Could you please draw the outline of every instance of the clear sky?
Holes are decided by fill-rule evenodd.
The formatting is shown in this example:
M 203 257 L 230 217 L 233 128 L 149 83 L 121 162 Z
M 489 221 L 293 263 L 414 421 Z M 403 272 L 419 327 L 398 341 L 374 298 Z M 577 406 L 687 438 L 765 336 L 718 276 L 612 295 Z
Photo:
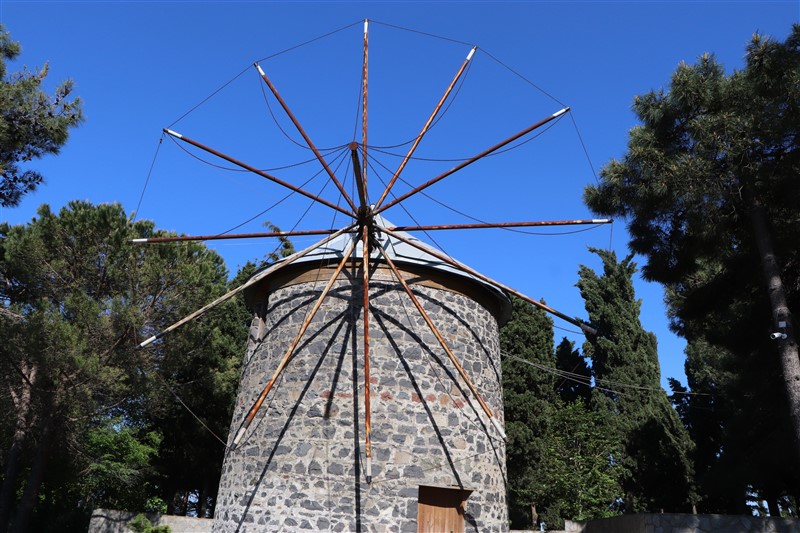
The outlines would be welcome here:
M 73 134 L 60 155 L 35 162 L 48 182 L 14 209 L 0 209 L 0 221 L 26 223 L 43 202 L 56 209 L 73 199 L 117 203 L 164 228 L 187 234 L 218 234 L 255 217 L 236 232 L 259 231 L 267 219 L 283 229 L 317 229 L 342 226 L 345 220 L 328 208 L 294 195 L 267 212 L 287 191 L 258 177 L 208 165 L 221 162 L 201 153 L 206 163 L 187 154 L 182 147 L 166 137 L 155 155 L 165 126 L 277 175 L 306 188 L 336 203 L 336 196 L 316 162 L 279 170 L 312 157 L 293 142 L 301 139 L 266 89 L 251 64 L 258 60 L 318 147 L 339 147 L 353 140 L 357 122 L 363 19 L 370 19 L 369 144 L 388 148 L 372 150 L 377 162 L 369 171 L 371 199 L 379 194 L 407 147 L 389 148 L 414 138 L 473 44 L 479 48 L 453 102 L 421 144 L 416 155 L 430 160 L 413 160 L 401 176 L 412 185 L 419 184 L 514 133 L 568 105 L 573 111 L 530 142 L 481 161 L 427 190 L 434 201 L 419 195 L 383 214 L 395 224 L 440 224 L 469 222 L 462 213 L 487 221 L 556 220 L 593 217 L 581 202 L 582 190 L 605 163 L 624 154 L 628 130 L 637 123 L 630 108 L 633 96 L 666 86 L 676 66 L 711 51 L 729 70 L 741 67 L 745 45 L 755 31 L 783 40 L 800 17 L 799 0 L 772 1 L 468 2 L 378 2 L 0 1 L 0 20 L 23 47 L 22 56 L 9 70 L 50 64 L 49 86 L 71 77 L 84 104 L 86 120 Z M 577 234 L 536 235 L 497 230 L 476 230 L 430 234 L 446 252 L 477 269 L 572 316 L 586 317 L 576 283 L 579 264 L 599 269 L 599 261 L 586 247 L 613 248 L 621 258 L 628 252 L 624 221 Z M 663 378 L 683 376 L 683 342 L 669 332 L 661 288 L 636 278 L 645 329 L 657 334 Z M 275 242 L 255 240 L 212 244 L 225 258 L 230 270 L 273 249 Z M 337 30 L 333 35 L 281 54 L 289 48 Z M 556 329 L 557 342 L 563 334 L 581 344 L 581 336 Z M 337 172 L 352 187 L 345 161 Z M 317 240 L 294 239 L 298 249 Z M 400 194 L 411 187 L 401 182 L 393 190 Z M 556 326 L 574 330 L 569 324 L 556 320 Z M 224 84 L 224 89 L 192 111 Z

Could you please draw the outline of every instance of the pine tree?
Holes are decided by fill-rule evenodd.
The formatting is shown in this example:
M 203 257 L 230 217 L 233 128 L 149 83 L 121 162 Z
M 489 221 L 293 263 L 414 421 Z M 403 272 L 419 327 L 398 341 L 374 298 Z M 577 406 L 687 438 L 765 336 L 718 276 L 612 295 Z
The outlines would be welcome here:
M 36 170 L 21 168 L 20 165 L 48 154 L 56 154 L 67 141 L 69 130 L 82 122 L 81 101 L 77 98 L 69 100 L 74 87 L 72 81 L 65 81 L 57 87 L 52 98 L 40 88 L 48 73 L 47 65 L 35 71 L 22 70 L 9 76 L 7 72 L 7 62 L 16 59 L 21 50 L 19 43 L 12 40 L 9 34 L 0 23 L 0 207 L 15 207 L 24 195 L 34 190 L 45 178 Z
M 578 284 L 592 326 L 598 334 L 589 336 L 583 351 L 591 356 L 593 374 L 599 388 L 594 390 L 592 399 L 593 409 L 604 417 L 605 425 L 621 445 L 621 455 L 615 460 L 621 467 L 621 484 L 624 489 L 625 512 L 689 511 L 695 499 L 691 458 L 692 444 L 660 384 L 656 337 L 643 329 L 639 319 L 641 302 L 635 299 L 632 277 L 637 270 L 631 255 L 619 262 L 613 252 L 593 249 L 603 262 L 603 274 L 599 276 L 590 268 L 581 265 Z
M 178 402 L 171 394 L 167 403 L 163 383 L 184 384 L 169 373 L 179 367 L 205 389 L 192 391 L 212 414 L 229 408 L 238 371 L 226 357 L 235 341 L 235 327 L 213 319 L 197 322 L 176 333 L 170 346 L 160 343 L 145 351 L 135 349 L 138 343 L 225 290 L 227 273 L 220 257 L 202 245 L 143 247 L 130 244 L 132 238 L 164 236 L 148 221 L 130 222 L 119 204 L 94 206 L 86 202 L 72 202 L 56 214 L 43 205 L 32 222 L 16 226 L 0 225 L 0 404 L 9 415 L 1 428 L 5 472 L 0 493 L 0 531 L 11 531 L 85 530 L 87 514 L 95 506 L 110 505 L 141 510 L 164 487 L 165 477 L 159 477 L 154 460 L 171 443 L 165 439 L 167 424 L 159 425 L 154 412 L 155 403 L 170 408 Z M 196 473 L 215 469 L 208 450 L 199 450 L 186 460 Z M 184 433 L 186 448 L 191 448 L 195 429 Z M 218 448 L 215 458 L 219 464 L 222 458 Z
M 601 184 L 586 188 L 585 199 L 594 212 L 627 218 L 632 250 L 648 258 L 643 270 L 646 278 L 666 284 L 676 329 L 690 341 L 708 342 L 735 353 L 739 369 L 763 369 L 762 378 L 770 380 L 766 397 L 756 399 L 789 422 L 775 422 L 773 429 L 789 426 L 794 439 L 782 448 L 792 454 L 791 465 L 800 465 L 800 360 L 793 311 L 800 303 L 800 251 L 799 247 L 800 163 L 800 25 L 794 25 L 784 43 L 755 34 L 746 49 L 745 67 L 728 75 L 711 54 L 702 55 L 694 65 L 680 64 L 674 73 L 668 90 L 653 91 L 634 99 L 634 109 L 642 124 L 631 130 L 627 152 L 621 160 L 611 162 L 601 171 Z M 781 385 L 785 399 L 776 399 L 771 393 Z M 756 384 L 742 370 L 742 385 Z M 758 394 L 752 387 L 750 401 Z M 772 333 L 784 334 L 770 339 Z

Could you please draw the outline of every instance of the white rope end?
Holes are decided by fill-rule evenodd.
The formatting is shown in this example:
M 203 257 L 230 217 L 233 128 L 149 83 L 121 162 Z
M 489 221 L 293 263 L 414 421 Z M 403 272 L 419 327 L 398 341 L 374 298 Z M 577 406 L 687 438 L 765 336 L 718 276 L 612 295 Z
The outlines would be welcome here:
M 364 24 L 364 34 L 366 35 L 368 32 L 368 26 L 369 20 L 367 19 L 365 19 Z
M 168 129 L 165 128 L 164 131 L 168 134 L 179 139 L 182 139 L 183 137 L 182 135 L 172 130 Z
M 157 338 L 157 336 L 151 336 L 151 337 L 139 344 L 139 348 L 143 348 L 155 341 Z
M 149 239 L 145 238 L 136 238 L 138 239 L 133 239 L 129 242 L 134 243 L 144 243 L 148 242 Z
M 503 441 L 507 441 L 507 437 L 505 432 L 500 425 L 496 418 L 492 417 L 490 419 L 495 428 L 500 435 Z
M 466 61 L 470 61 L 474 54 L 477 49 L 477 46 L 473 46 L 473 47 L 470 51 L 466 59 Z
M 234 438 L 231 449 L 235 449 L 237 447 L 243 436 L 247 428 L 243 424 L 243 426 L 239 428 L 235 437 Z
M 558 111 L 551 116 L 556 117 L 557 117 L 569 111 L 571 109 L 568 107 L 566 107 L 561 110 Z
M 367 456 L 366 459 L 366 480 L 367 484 L 371 484 L 372 482 L 372 461 L 371 456 Z
M 262 77 L 266 77 L 265 73 L 258 63 L 255 63 L 255 65 L 259 73 Z

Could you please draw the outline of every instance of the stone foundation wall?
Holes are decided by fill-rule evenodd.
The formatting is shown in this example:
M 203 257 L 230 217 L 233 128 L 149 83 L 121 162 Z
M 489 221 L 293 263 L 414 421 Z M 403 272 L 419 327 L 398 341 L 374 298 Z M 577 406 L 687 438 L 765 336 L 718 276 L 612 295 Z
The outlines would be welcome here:
M 418 486 L 459 487 L 474 490 L 465 504 L 467 531 L 507 531 L 505 445 L 400 285 L 379 270 L 371 283 L 370 344 L 373 481 L 365 483 L 364 421 L 364 369 L 361 297 L 357 282 L 338 281 L 304 337 L 295 354 L 237 449 L 225 458 L 216 509 L 214 532 L 249 532 L 273 530 L 388 531 L 417 531 Z M 445 289 L 417 286 L 413 289 L 502 426 L 503 420 L 498 326 L 491 313 L 471 299 Z M 267 382 L 327 279 L 316 283 L 303 283 L 274 290 L 254 321 L 230 435 L 231 441 L 250 407 Z M 360 274 L 349 272 L 350 279 L 360 280 Z
M 88 533 L 133 533 L 127 525 L 139 514 L 125 511 L 97 509 L 92 512 Z M 181 516 L 161 515 L 149 513 L 144 513 L 154 526 L 169 526 L 172 533 L 212 533 L 212 519 L 201 519 Z

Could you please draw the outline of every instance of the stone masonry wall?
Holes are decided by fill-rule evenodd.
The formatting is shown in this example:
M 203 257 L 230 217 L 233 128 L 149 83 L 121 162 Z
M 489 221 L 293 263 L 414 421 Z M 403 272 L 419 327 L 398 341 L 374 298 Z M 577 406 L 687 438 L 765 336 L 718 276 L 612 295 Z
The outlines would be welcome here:
M 117 510 L 95 509 L 92 514 L 89 526 L 88 533 L 134 533 L 128 526 L 138 513 Z M 146 513 L 145 516 L 156 526 L 169 526 L 172 533 L 210 533 L 212 529 L 212 520 L 187 517 Z
M 340 278 L 238 448 L 225 457 L 213 528 L 217 533 L 277 530 L 384 531 L 417 531 L 418 486 L 459 487 L 473 490 L 466 504 L 467 531 L 504 531 L 508 529 L 505 495 L 505 445 L 400 285 L 379 270 L 371 283 L 370 339 L 373 482 L 365 482 L 362 299 L 357 283 Z M 503 420 L 499 347 L 497 323 L 489 311 L 463 295 L 443 289 L 419 286 L 413 289 L 502 426 Z M 254 320 L 248 349 L 230 436 L 231 441 L 245 416 L 272 373 L 327 280 L 322 277 L 320 282 L 286 286 L 271 293 L 264 309 L 263 339 L 259 339 L 259 316 Z M 349 272 L 350 279 L 359 279 L 357 272 Z

